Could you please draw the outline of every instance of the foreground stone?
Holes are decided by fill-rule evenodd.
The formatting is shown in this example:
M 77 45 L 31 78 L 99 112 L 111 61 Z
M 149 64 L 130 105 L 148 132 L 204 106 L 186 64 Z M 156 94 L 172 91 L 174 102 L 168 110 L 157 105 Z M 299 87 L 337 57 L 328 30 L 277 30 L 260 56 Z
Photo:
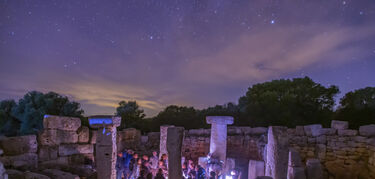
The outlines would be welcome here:
M 323 172 L 321 164 L 319 160 L 317 159 L 308 159 L 306 163 L 306 171 L 307 179 L 323 179 Z
M 63 144 L 76 143 L 78 142 L 78 136 L 77 132 L 73 131 L 67 131 L 51 129 L 49 130 L 43 130 L 38 136 L 39 143 L 42 145 L 49 146 L 51 146 Z
M 262 161 L 250 160 L 249 162 L 248 175 L 248 179 L 255 179 L 259 176 L 264 176 L 265 169 L 265 165 L 264 161 Z
M 61 171 L 56 169 L 45 169 L 47 170 L 43 170 L 43 174 L 44 173 L 48 176 L 54 179 L 80 179 L 78 175 L 74 175 L 70 173 Z
M 286 179 L 287 177 L 288 165 L 288 153 L 289 149 L 288 147 L 289 145 L 288 140 L 287 129 L 286 127 L 276 126 L 270 126 L 268 132 L 267 156 L 266 161 L 266 173 L 265 171 L 266 176 L 270 176 L 275 179 Z
M 24 179 L 24 173 L 21 171 L 12 169 L 8 169 L 7 171 L 6 169 L 6 172 L 8 176 L 9 179 Z
M 5 139 L 0 140 L 0 147 L 3 149 L 4 155 L 17 155 L 27 153 L 36 153 L 38 148 L 37 140 L 35 135 L 27 135 L 27 136 L 7 137 L 3 138 Z
M 94 153 L 94 150 L 93 145 L 89 144 L 69 144 L 65 145 L 60 145 L 59 148 L 59 155 L 62 156 L 66 156 L 76 154 L 89 154 Z
M 51 178 L 45 175 L 40 174 L 31 172 L 25 172 L 24 174 L 24 178 L 27 179 L 51 179 Z
M 49 115 L 45 115 L 43 122 L 44 129 L 56 129 L 68 131 L 77 131 L 78 128 L 81 127 L 81 121 L 79 118 L 73 117 L 68 117 Z
M 183 143 L 184 128 L 182 127 L 169 127 L 167 130 L 167 142 L 168 162 L 168 177 L 172 179 L 172 178 L 176 178 L 177 179 L 182 178 L 181 155 L 182 141 Z

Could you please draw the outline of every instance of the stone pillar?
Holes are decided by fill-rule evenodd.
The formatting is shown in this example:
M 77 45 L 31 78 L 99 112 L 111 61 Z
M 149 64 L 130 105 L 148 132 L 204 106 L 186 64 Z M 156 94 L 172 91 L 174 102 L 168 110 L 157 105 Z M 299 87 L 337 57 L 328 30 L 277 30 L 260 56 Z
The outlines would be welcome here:
M 265 168 L 264 170 L 265 166 L 264 161 L 249 160 L 251 161 L 249 161 L 248 174 L 248 179 L 255 179 L 259 176 L 264 176 Z
M 216 158 L 224 162 L 226 161 L 227 143 L 227 125 L 229 124 L 233 124 L 233 117 L 229 116 L 207 116 L 206 118 L 206 122 L 211 125 L 210 149 L 210 154 L 212 154 L 211 158 Z
M 90 117 L 89 120 L 90 126 L 94 128 L 98 128 L 96 143 L 96 148 L 95 157 L 97 174 L 97 178 L 101 178 L 116 179 L 116 170 L 115 168 L 117 156 L 117 151 L 116 136 L 117 132 L 116 128 L 120 125 L 121 119 L 120 117 L 105 116 L 100 116 L 96 117 Z
M 169 153 L 167 151 L 167 129 L 170 127 L 175 127 L 172 125 L 162 125 L 164 126 L 160 126 L 160 143 L 159 145 L 160 149 L 159 153 L 159 157 L 160 159 L 161 155 Z
M 323 172 L 321 164 L 319 160 L 317 159 L 308 159 L 306 162 L 306 173 L 307 179 L 323 179 Z
M 270 126 L 268 130 L 268 140 L 267 149 L 266 166 L 266 170 L 265 175 L 268 176 L 272 177 L 274 179 L 286 179 L 287 177 L 288 163 L 288 152 L 289 150 L 288 145 L 289 147 L 288 140 L 287 129 L 286 127 L 276 126 Z
M 168 178 L 175 179 L 181 179 L 182 177 L 181 155 L 181 150 L 183 141 L 184 133 L 184 128 L 182 127 L 169 127 L 167 130 L 167 143 L 166 141 L 168 156 Z
M 301 159 L 299 154 L 296 150 L 292 149 L 290 149 L 289 153 L 288 166 L 288 170 L 287 179 L 306 179 L 305 171 L 302 165 Z

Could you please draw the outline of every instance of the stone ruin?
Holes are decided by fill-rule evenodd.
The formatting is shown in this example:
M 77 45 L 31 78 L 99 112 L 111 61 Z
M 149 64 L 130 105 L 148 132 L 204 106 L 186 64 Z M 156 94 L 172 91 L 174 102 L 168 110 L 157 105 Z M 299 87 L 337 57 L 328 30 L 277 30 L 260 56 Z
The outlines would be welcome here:
M 208 154 L 219 158 L 225 165 L 223 169 L 227 171 L 236 168 L 242 172 L 242 178 L 253 179 L 257 178 L 290 179 L 346 179 L 375 178 L 375 124 L 362 126 L 357 130 L 348 129 L 348 123 L 343 121 L 332 121 L 331 128 L 324 128 L 318 124 L 302 126 L 291 128 L 272 126 L 268 128 L 258 127 L 254 128 L 226 126 L 230 121 L 224 122 L 222 126 L 212 125 L 212 121 L 229 119 L 225 117 L 208 117 L 206 122 L 211 123 L 213 129 L 199 129 L 185 130 L 181 127 L 167 126 L 161 126 L 161 132 L 153 132 L 143 135 L 137 129 L 126 129 L 115 132 L 116 121 L 112 124 L 87 127 L 82 125 L 79 118 L 55 116 L 45 116 L 43 123 L 45 129 L 37 135 L 32 135 L 12 137 L 0 137 L 0 178 L 20 178 L 24 179 L 39 178 L 43 179 L 54 178 L 74 179 L 83 178 L 99 178 L 101 165 L 104 161 L 99 155 L 111 161 L 117 152 L 129 148 L 135 150 L 141 154 L 150 154 L 154 150 L 168 153 L 170 163 L 186 159 L 190 159 L 204 165 Z M 181 163 L 177 162 L 170 169 L 173 176 L 179 177 L 179 170 Z M 112 170 L 109 166 L 107 171 L 112 178 Z

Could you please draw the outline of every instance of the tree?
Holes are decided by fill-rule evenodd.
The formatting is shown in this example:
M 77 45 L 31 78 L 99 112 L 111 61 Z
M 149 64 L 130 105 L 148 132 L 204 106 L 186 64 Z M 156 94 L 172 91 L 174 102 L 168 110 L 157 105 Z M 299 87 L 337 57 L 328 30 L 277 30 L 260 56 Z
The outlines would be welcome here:
M 353 91 L 355 92 L 350 92 L 346 93 L 344 97 L 340 101 L 340 105 L 338 109 L 336 118 L 339 120 L 343 120 L 348 121 L 351 128 L 357 128 L 362 125 L 373 124 L 375 123 L 375 87 L 367 87 L 360 89 Z
M 0 102 L 0 133 L 5 135 L 6 136 L 13 136 L 17 135 L 18 130 L 20 126 L 20 121 L 12 114 L 12 110 L 16 107 L 17 103 L 13 100 L 4 100 Z
M 66 96 L 62 96 L 54 92 L 49 92 L 45 94 L 37 91 L 33 91 L 25 94 L 23 98 L 19 100 L 18 104 L 11 113 L 21 121 L 20 128 L 20 134 L 31 134 L 35 133 L 43 128 L 43 117 L 45 114 L 65 116 L 75 117 L 79 117 L 83 118 L 83 111 L 80 107 L 80 104 L 76 102 L 70 102 Z
M 184 129 L 188 129 L 201 128 L 206 126 L 205 121 L 205 120 L 199 117 L 197 111 L 193 107 L 179 106 L 175 105 L 172 105 L 168 106 L 162 111 L 154 118 L 154 126 L 158 128 L 159 128 L 160 125 L 169 125 L 182 126 L 186 128 Z M 160 130 L 158 129 L 153 129 L 156 130 Z
M 121 124 L 119 128 L 120 130 L 126 128 L 135 127 L 133 128 L 138 128 L 142 127 L 142 119 L 144 119 L 145 115 L 143 110 L 139 108 L 139 105 L 135 102 L 137 101 L 131 101 L 125 102 L 127 101 L 121 101 L 116 109 L 116 111 L 115 115 L 121 116 Z
M 285 125 L 291 127 L 298 125 L 312 124 L 313 123 L 329 124 L 331 118 L 333 114 L 334 101 L 333 97 L 339 92 L 338 87 L 332 85 L 328 88 L 316 83 L 306 76 L 305 78 L 295 78 L 291 80 L 287 79 L 274 80 L 270 82 L 256 84 L 249 88 L 245 96 L 241 97 L 239 100 L 239 110 L 245 113 L 241 113 L 241 125 L 261 126 L 278 125 Z

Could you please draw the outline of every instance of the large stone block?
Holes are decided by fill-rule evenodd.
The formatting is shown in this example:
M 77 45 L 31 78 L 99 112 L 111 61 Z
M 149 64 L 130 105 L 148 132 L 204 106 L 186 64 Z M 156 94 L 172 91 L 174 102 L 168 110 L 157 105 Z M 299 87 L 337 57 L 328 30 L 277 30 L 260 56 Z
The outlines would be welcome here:
M 42 145 L 49 146 L 53 146 L 62 144 L 77 143 L 78 141 L 78 134 L 74 131 L 73 131 L 53 130 L 55 129 L 48 130 L 47 128 L 47 130 L 43 130 L 38 136 L 39 143 Z
M 249 162 L 248 175 L 248 179 L 256 179 L 256 177 L 260 176 L 264 176 L 265 172 L 265 165 L 264 161 L 262 161 L 250 160 Z
M 92 144 L 96 144 L 96 143 L 98 132 L 97 130 L 90 130 L 90 143 Z
M 294 149 L 290 148 L 292 149 L 289 149 L 289 153 L 288 166 L 293 167 L 300 167 L 302 166 L 302 162 L 299 152 Z
M 47 170 L 43 170 L 43 173 L 50 177 L 54 179 L 80 179 L 78 175 L 70 174 L 72 173 L 65 172 L 55 169 L 45 169 Z
M 37 173 L 29 172 L 25 172 L 24 175 L 25 179 L 51 179 L 51 178 L 45 175 L 44 175 Z
M 69 131 L 57 130 L 57 137 L 59 144 L 66 144 L 77 143 L 78 141 L 78 134 L 74 131 Z
M 20 169 L 33 169 L 37 168 L 38 164 L 38 155 L 35 153 L 27 153 L 25 154 L 18 155 L 12 156 L 8 156 L 0 157 L 0 163 L 1 161 L 4 165 L 4 166 L 8 168 L 9 167 Z
M 369 137 L 371 136 L 375 136 L 375 124 L 371 124 L 369 125 L 360 126 L 359 128 L 359 131 L 360 135 Z
M 8 176 L 9 179 L 24 179 L 24 173 L 22 171 L 11 169 L 7 169 L 6 172 Z
M 182 127 L 169 127 L 167 130 L 167 139 L 166 144 L 167 144 L 168 164 L 168 172 L 169 178 L 176 178 L 174 179 L 182 178 L 181 155 L 181 151 L 184 133 L 184 128 Z
M 358 134 L 358 131 L 357 130 L 343 129 L 342 130 L 338 130 L 338 135 L 341 136 L 354 136 Z
M 308 136 L 312 136 L 315 137 L 321 135 L 321 133 L 322 125 L 318 124 L 312 124 L 314 125 L 310 125 L 304 126 L 304 130 L 306 135 Z
M 53 160 L 57 159 L 58 155 L 58 146 L 40 146 L 39 149 L 38 156 L 39 161 L 44 161 Z
M 308 159 L 306 163 L 306 173 L 307 179 L 323 179 L 323 172 L 321 164 L 319 160 L 317 159 Z
M 288 170 L 288 174 L 287 179 L 306 179 L 305 169 L 302 167 L 290 167 L 289 165 Z
M 6 137 L 0 140 L 0 147 L 2 148 L 5 155 L 17 155 L 27 153 L 36 153 L 38 148 L 37 140 L 35 135 L 28 135 L 26 136 L 10 137 Z
M 81 121 L 79 118 L 73 117 L 56 116 L 50 115 L 45 115 L 43 122 L 44 129 L 56 129 L 70 131 L 77 131 L 78 128 L 81 127 Z
M 347 123 L 349 122 L 345 121 L 332 120 L 331 123 L 331 128 L 339 130 L 346 129 L 348 129 L 349 124 Z
M 78 142 L 81 143 L 88 143 L 90 138 L 90 132 L 88 127 L 84 126 L 82 126 L 82 127 L 78 129 L 77 134 L 78 132 Z
M 94 152 L 94 150 L 93 145 L 89 144 L 68 144 L 64 145 L 60 145 L 59 148 L 59 155 L 62 156 L 66 156 L 76 154 L 89 154 Z
M 268 132 L 267 154 L 266 161 L 266 169 L 265 174 L 274 178 L 275 179 L 286 179 L 287 175 L 288 165 L 288 161 L 289 143 L 288 139 L 287 128 L 286 127 L 276 126 L 270 126 Z

